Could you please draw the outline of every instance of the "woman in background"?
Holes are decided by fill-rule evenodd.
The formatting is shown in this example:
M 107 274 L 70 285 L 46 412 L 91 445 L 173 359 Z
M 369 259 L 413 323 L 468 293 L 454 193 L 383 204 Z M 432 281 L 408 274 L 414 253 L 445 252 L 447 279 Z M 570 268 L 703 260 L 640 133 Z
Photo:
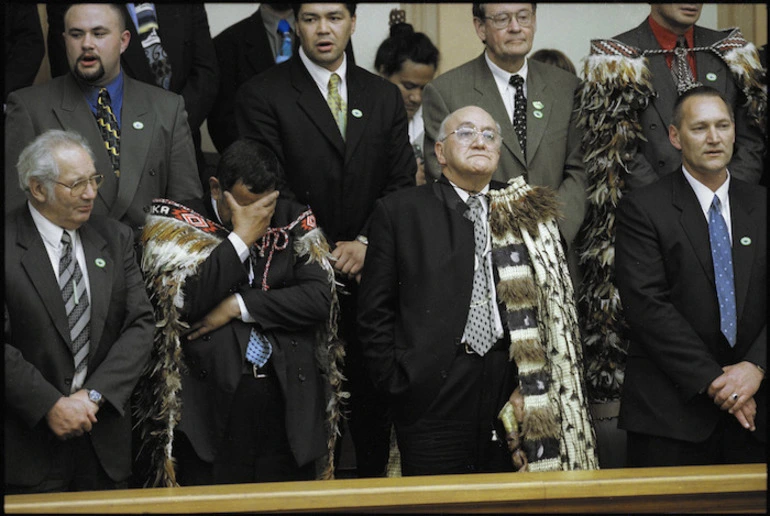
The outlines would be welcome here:
M 409 138 L 415 151 L 418 167 L 415 182 L 419 185 L 425 183 L 423 152 L 424 127 L 422 115 L 422 91 L 425 85 L 434 78 L 438 63 L 439 51 L 424 33 L 415 33 L 412 25 L 405 23 L 405 14 L 403 10 L 394 9 L 390 14 L 390 37 L 381 44 L 375 57 L 375 68 L 381 76 L 398 86 L 402 94 L 409 121 Z

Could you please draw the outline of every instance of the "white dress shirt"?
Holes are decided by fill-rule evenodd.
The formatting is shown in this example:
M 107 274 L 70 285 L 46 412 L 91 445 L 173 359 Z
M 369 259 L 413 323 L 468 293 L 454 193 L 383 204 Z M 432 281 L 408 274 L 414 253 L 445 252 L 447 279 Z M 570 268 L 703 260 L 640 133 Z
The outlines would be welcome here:
M 328 103 L 328 85 L 332 72 L 340 76 L 341 80 L 339 87 L 339 92 L 342 99 L 347 103 L 348 101 L 348 96 L 346 80 L 347 64 L 347 58 L 345 53 L 343 53 L 343 60 L 341 65 L 333 72 L 323 67 L 318 65 L 310 60 L 304 52 L 300 46 L 299 56 L 308 71 L 325 99 Z
M 512 123 L 515 106 L 515 97 L 516 89 L 510 83 L 510 78 L 514 75 L 520 75 L 524 81 L 523 87 L 525 97 L 527 97 L 528 60 L 525 59 L 524 63 L 520 70 L 514 74 L 504 70 L 491 61 L 486 51 L 484 55 L 487 64 L 491 71 L 506 109 L 508 116 L 508 121 Z

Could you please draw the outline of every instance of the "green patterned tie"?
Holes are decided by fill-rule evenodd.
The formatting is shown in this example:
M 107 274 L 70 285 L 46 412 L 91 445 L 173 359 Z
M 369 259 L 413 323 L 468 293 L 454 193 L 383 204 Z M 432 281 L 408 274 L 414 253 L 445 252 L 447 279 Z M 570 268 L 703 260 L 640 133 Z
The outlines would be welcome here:
M 346 131 L 346 120 L 347 104 L 342 98 L 339 91 L 339 86 L 341 79 L 338 74 L 332 74 L 329 80 L 328 87 L 328 95 L 327 102 L 331 110 L 333 116 L 340 130 L 343 140 L 345 139 Z

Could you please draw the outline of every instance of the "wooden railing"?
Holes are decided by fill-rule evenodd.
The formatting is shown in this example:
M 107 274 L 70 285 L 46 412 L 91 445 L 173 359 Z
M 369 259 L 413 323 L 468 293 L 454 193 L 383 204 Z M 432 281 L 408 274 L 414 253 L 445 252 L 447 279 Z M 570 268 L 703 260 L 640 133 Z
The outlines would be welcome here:
M 695 467 L 655 468 L 565 472 L 462 475 L 389 479 L 364 479 L 148 489 L 92 492 L 5 496 L 5 513 L 227 513 L 344 511 L 349 512 L 630 512 L 706 512 L 721 513 L 744 512 L 766 512 L 767 464 Z

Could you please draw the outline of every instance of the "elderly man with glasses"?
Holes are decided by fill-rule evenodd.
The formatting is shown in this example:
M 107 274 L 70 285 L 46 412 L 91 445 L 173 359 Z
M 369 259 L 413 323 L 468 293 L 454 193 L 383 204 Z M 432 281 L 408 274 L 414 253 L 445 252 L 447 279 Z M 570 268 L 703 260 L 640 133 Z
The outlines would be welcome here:
M 558 202 L 553 190 L 528 186 L 519 178 L 508 186 L 490 179 L 498 168 L 503 139 L 500 126 L 485 110 L 471 105 L 453 112 L 442 121 L 434 150 L 443 175 L 434 183 L 397 192 L 377 202 L 371 223 L 369 248 L 362 278 L 358 322 L 366 364 L 376 387 L 388 398 L 395 426 L 403 475 L 414 475 L 586 468 L 596 467 L 593 433 L 588 418 L 580 372 L 578 336 L 572 288 L 555 222 Z
M 527 59 L 532 46 L 537 24 L 536 4 L 486 4 L 474 3 L 472 11 L 476 33 L 486 48 L 479 57 L 443 74 L 426 86 L 423 96 L 424 102 L 426 175 L 437 178 L 441 172 L 437 156 L 431 151 L 438 138 L 440 122 L 451 112 L 464 106 L 475 105 L 484 109 L 500 122 L 503 139 L 498 168 L 493 177 L 501 182 L 520 176 L 530 185 L 547 186 L 558 192 L 564 217 L 558 224 L 568 251 L 573 278 L 577 279 L 577 256 L 571 248 L 584 217 L 586 206 L 586 180 L 580 144 L 581 134 L 577 129 L 573 103 L 574 92 L 580 82 L 577 77 L 553 66 Z
M 133 248 L 133 233 L 129 227 L 117 221 L 91 214 L 103 176 L 96 173 L 93 154 L 85 139 L 77 133 L 51 129 L 34 139 L 21 153 L 17 165 L 19 183 L 29 202 L 8 214 L 5 226 L 5 409 L 4 418 L 5 450 L 5 492 L 11 494 L 127 488 L 131 469 L 131 418 L 128 400 L 150 353 L 154 318 Z

